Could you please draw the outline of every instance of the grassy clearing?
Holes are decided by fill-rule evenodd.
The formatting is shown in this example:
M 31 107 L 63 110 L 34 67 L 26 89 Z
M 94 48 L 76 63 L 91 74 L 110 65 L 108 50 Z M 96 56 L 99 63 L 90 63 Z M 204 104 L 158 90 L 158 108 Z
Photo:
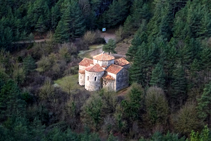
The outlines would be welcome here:
M 60 87 L 61 87 L 62 90 L 68 93 L 73 93 L 79 89 L 83 89 L 83 87 L 81 87 L 81 86 L 77 84 L 78 80 L 78 74 L 74 75 L 69 75 L 59 79 L 53 82 Z

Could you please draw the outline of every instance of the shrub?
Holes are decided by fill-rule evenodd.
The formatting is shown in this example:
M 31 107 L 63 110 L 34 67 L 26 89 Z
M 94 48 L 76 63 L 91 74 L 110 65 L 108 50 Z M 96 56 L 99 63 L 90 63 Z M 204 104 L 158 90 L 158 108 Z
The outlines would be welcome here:
M 105 44 L 106 42 L 104 38 L 98 38 L 95 40 L 95 44 Z
M 14 65 L 13 78 L 18 84 L 22 84 L 24 81 L 26 77 L 24 69 L 17 63 L 15 64 Z
M 109 134 L 115 127 L 115 120 L 113 116 L 109 115 L 107 115 L 104 119 L 104 124 L 102 125 L 102 129 L 105 133 Z
M 157 87 L 150 87 L 147 91 L 145 101 L 146 99 L 146 109 L 148 118 L 151 124 L 166 124 L 168 116 L 169 110 L 168 103 L 165 97 L 164 93 L 162 89 Z
M 122 40 L 123 38 L 123 27 L 121 25 L 115 33 L 116 37 L 116 42 L 118 42 Z
M 82 108 L 83 122 L 89 126 L 91 128 L 95 129 L 95 130 L 99 129 L 99 124 L 101 123 L 102 119 L 102 112 L 103 112 L 102 110 L 104 106 L 103 100 L 102 99 L 99 95 L 95 93 L 96 94 L 92 94 L 90 98 L 86 101 Z
M 99 94 L 103 101 L 104 105 L 103 115 L 105 115 L 109 114 L 114 113 L 117 105 L 117 99 L 115 93 L 116 92 L 105 91 L 107 90 L 101 89 L 103 90 L 99 91 Z
M 174 121 L 174 125 L 176 130 L 180 133 L 188 135 L 190 134 L 192 130 L 197 130 L 200 126 L 199 121 L 197 117 L 196 107 L 195 103 L 191 103 L 189 102 L 185 104 L 179 111 L 176 116 L 175 115 L 173 119 Z
M 35 43 L 33 47 L 34 48 L 31 48 L 29 52 L 32 56 L 32 57 L 36 59 L 40 59 L 44 54 L 43 47 L 41 43 Z
M 62 59 L 63 59 L 67 62 L 69 62 L 71 59 L 71 53 L 69 48 L 67 44 L 65 45 L 63 45 L 63 46 L 59 48 L 59 54 L 61 58 Z
M 94 44 L 95 43 L 97 38 L 100 38 L 100 32 L 98 31 L 88 31 L 84 34 L 83 38 L 84 42 L 88 44 Z
M 44 85 L 40 88 L 40 90 L 39 97 L 43 100 L 47 100 L 48 99 L 50 95 L 54 94 L 54 88 L 51 83 L 52 83 L 51 80 L 52 79 L 47 78 L 45 81 Z
M 49 58 L 45 56 L 41 56 L 43 57 L 36 63 L 38 67 L 38 69 L 37 70 L 41 72 L 45 72 L 45 71 L 50 69 L 51 65 L 52 65 Z
M 210 141 L 211 139 L 211 133 L 208 127 L 206 126 L 208 125 L 206 125 L 203 130 L 199 133 L 200 132 L 196 132 L 192 130 L 190 136 L 190 141 Z

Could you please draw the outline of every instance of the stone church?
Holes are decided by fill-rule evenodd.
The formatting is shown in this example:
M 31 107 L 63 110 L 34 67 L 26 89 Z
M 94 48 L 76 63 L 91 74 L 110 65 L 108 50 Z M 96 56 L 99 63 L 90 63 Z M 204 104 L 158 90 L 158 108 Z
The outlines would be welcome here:
M 128 69 L 130 66 L 129 62 L 124 58 L 115 59 L 114 56 L 109 55 L 105 53 L 101 53 L 101 54 L 94 56 L 93 57 L 93 61 L 92 59 L 84 58 L 79 64 L 79 85 L 84 86 L 86 90 L 91 91 L 96 91 L 102 89 L 100 88 L 104 88 L 110 91 L 118 91 L 124 88 L 128 87 L 129 81 L 129 76 Z

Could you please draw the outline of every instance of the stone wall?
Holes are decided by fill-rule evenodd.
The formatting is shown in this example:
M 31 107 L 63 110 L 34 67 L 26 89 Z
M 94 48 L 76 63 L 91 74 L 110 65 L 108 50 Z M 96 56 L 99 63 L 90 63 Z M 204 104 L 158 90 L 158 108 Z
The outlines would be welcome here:
M 102 76 L 104 75 L 104 71 L 102 72 L 89 72 L 85 70 L 85 89 L 89 91 L 96 91 L 101 89 L 102 87 Z
M 124 88 L 128 87 L 129 83 L 129 74 L 128 70 L 124 69 L 122 69 L 118 74 L 117 72 L 116 79 L 116 91 L 118 91 Z
M 83 66 L 79 65 L 79 70 L 85 70 L 86 66 Z
M 85 74 L 83 74 L 79 73 L 78 77 L 79 75 L 79 80 L 78 78 L 79 82 L 79 85 L 84 86 L 85 84 Z
M 114 64 L 114 60 L 104 61 L 100 61 L 93 59 L 94 65 L 97 64 L 99 64 L 101 66 L 111 66 L 109 65 Z
M 111 76 L 115 79 L 113 83 L 113 91 L 116 91 L 116 74 L 111 73 L 109 72 L 106 73 Z M 110 87 L 110 89 L 111 89 L 111 88 Z
M 103 83 L 103 88 L 109 91 L 115 91 L 115 80 L 105 80 L 104 78 Z
M 122 66 L 123 67 L 128 70 L 130 68 L 130 64 Z

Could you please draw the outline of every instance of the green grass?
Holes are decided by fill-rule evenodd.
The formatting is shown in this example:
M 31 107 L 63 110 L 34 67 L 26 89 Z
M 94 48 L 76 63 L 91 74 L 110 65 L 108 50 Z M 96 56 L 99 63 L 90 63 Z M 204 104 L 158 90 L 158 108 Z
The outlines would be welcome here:
M 55 84 L 59 86 L 62 90 L 68 93 L 73 93 L 79 89 L 83 89 L 83 87 L 81 87 L 78 83 L 77 85 L 78 79 L 78 74 L 74 75 L 69 75 L 54 81 Z

